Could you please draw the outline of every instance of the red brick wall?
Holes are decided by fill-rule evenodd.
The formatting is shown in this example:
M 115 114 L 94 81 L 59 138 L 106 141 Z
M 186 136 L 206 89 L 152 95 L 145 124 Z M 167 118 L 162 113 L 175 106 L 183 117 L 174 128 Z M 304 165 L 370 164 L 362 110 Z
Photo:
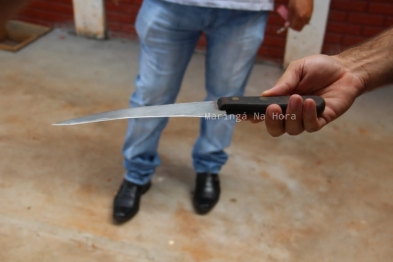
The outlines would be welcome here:
M 389 0 L 331 0 L 331 8 L 328 19 L 326 36 L 324 40 L 323 53 L 332 54 L 339 52 L 349 46 L 357 43 L 380 32 L 393 24 L 393 1 Z M 50 25 L 57 26 L 66 24 L 71 25 L 73 20 L 72 0 L 33 0 L 28 7 L 18 18 L 24 20 L 46 25 Z M 120 4 L 117 6 L 110 0 L 105 0 L 108 31 L 111 37 L 120 37 L 135 38 L 134 22 L 142 0 L 119 0 Z M 260 58 L 269 60 L 275 62 L 282 63 L 285 47 L 286 32 L 277 36 L 276 31 L 282 26 L 283 21 L 275 12 L 270 15 L 264 41 L 258 52 Z M 286 4 L 288 0 L 276 0 L 276 7 L 280 4 Z M 206 40 L 202 37 L 199 43 L 199 48 L 203 48 Z
M 32 0 L 25 9 L 16 18 L 24 21 L 50 26 L 68 26 L 73 25 L 73 9 L 72 0 Z
M 335 54 L 352 45 L 355 45 L 393 25 L 393 1 L 389 0 L 331 0 L 331 4 L 323 48 L 323 53 L 328 54 Z
M 114 2 L 110 0 L 105 0 L 106 16 L 107 22 L 107 26 L 109 33 L 110 37 L 124 37 L 129 38 L 136 35 L 135 28 L 134 30 L 134 25 L 138 11 L 142 3 L 142 0 L 120 0 L 118 5 L 114 4 Z

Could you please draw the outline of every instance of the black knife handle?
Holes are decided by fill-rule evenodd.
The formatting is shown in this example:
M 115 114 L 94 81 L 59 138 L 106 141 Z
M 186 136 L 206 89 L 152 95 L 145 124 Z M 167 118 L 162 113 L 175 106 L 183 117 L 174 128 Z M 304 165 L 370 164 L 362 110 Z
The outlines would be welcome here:
M 225 110 L 227 114 L 240 114 L 253 115 L 254 113 L 265 114 L 268 106 L 272 104 L 278 104 L 281 108 L 283 114 L 285 114 L 288 104 L 289 100 L 289 96 L 262 97 L 260 96 L 240 96 L 238 97 L 235 96 L 231 97 L 222 97 L 218 99 L 217 103 L 220 110 Z M 318 96 L 302 96 L 304 102 L 308 97 L 316 102 L 317 115 L 319 115 L 324 111 L 325 107 L 325 102 L 323 98 Z

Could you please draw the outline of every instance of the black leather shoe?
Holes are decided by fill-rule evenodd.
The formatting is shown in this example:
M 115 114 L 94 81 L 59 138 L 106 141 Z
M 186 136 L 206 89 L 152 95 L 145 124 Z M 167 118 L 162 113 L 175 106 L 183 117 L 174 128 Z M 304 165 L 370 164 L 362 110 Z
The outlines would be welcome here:
M 217 203 L 219 199 L 220 193 L 220 185 L 219 178 L 218 174 L 204 173 L 197 173 L 195 189 L 193 199 L 193 204 L 195 211 L 199 214 L 205 214 L 209 212 Z
M 136 215 L 139 209 L 139 206 L 141 195 L 147 192 L 151 185 L 151 181 L 145 185 L 138 185 L 134 183 L 124 180 L 115 198 L 114 197 L 113 216 L 114 220 L 118 223 L 122 223 L 127 221 Z

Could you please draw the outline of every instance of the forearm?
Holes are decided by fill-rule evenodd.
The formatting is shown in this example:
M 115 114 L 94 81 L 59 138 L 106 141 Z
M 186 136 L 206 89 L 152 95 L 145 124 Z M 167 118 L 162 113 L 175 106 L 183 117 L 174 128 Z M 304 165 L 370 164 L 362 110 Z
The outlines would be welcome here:
M 380 34 L 361 44 L 353 47 L 341 53 L 335 57 L 361 78 L 364 83 L 364 88 L 361 93 L 367 92 L 387 84 L 393 83 L 393 26 Z

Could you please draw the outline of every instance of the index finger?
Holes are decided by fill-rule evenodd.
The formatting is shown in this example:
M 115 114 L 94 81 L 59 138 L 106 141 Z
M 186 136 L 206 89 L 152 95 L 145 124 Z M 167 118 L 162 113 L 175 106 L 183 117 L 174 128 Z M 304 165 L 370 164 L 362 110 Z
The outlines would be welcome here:
M 302 69 L 304 64 L 303 59 L 299 60 L 298 60 L 291 63 L 290 64 L 284 73 L 277 82 L 271 89 L 265 91 L 260 95 L 265 96 L 280 96 L 289 95 L 293 94 L 297 87 L 300 82 L 302 74 Z

